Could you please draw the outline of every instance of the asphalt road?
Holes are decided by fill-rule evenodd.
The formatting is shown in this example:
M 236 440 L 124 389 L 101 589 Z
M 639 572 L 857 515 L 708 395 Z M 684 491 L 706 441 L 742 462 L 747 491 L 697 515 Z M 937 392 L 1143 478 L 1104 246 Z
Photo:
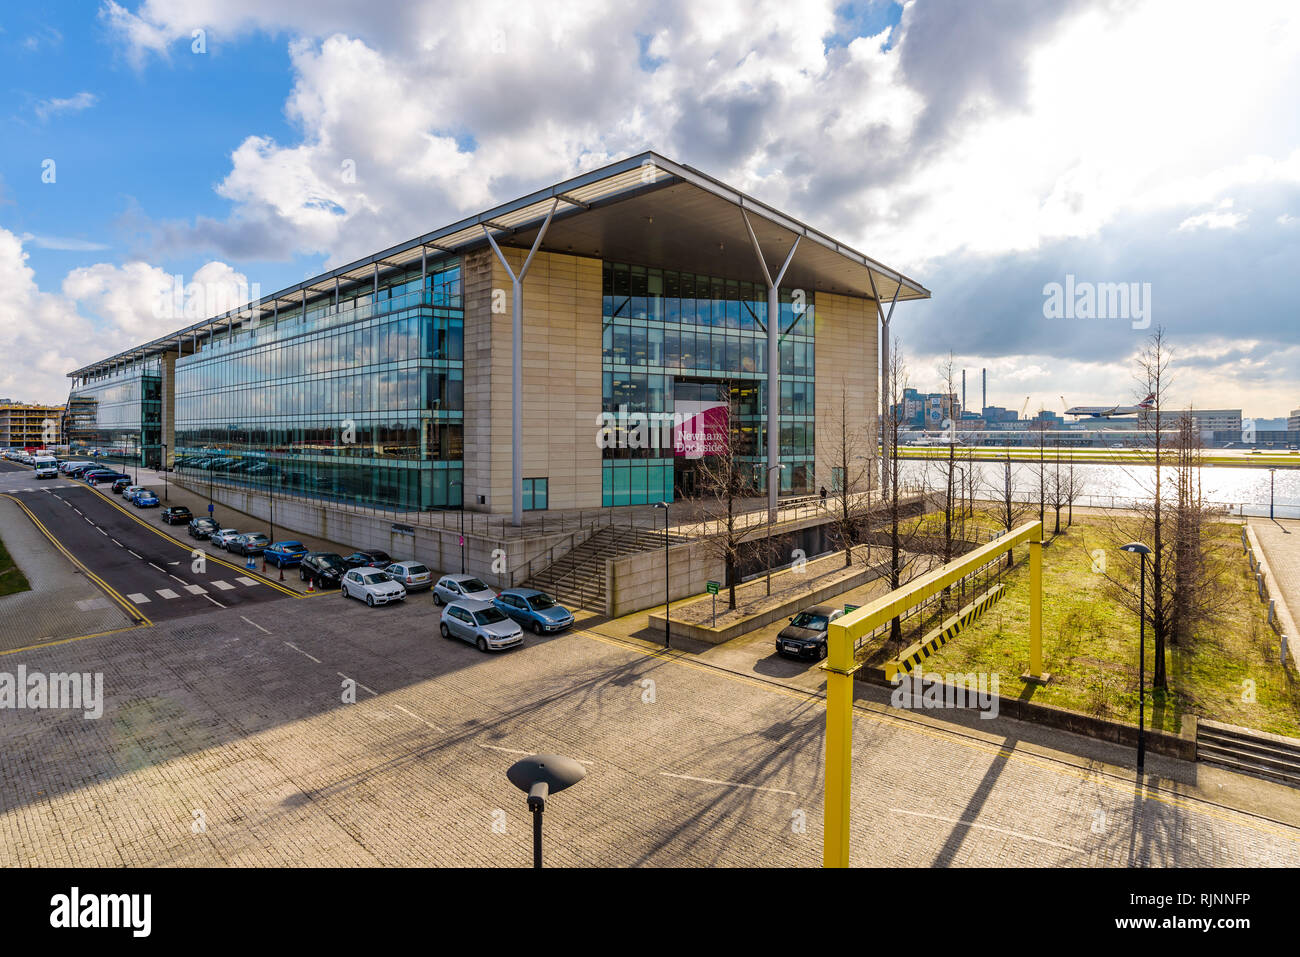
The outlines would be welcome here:
M 0 493 L 8 494 L 25 506 L 51 536 L 112 589 L 109 596 L 145 619 L 155 621 L 186 617 L 203 612 L 288 598 L 288 593 L 237 564 L 205 554 L 197 562 L 191 545 L 183 538 L 173 538 L 159 518 L 160 508 L 138 510 L 69 478 L 37 480 L 31 471 L 8 461 L 0 464 Z M 184 536 L 183 525 L 170 528 Z

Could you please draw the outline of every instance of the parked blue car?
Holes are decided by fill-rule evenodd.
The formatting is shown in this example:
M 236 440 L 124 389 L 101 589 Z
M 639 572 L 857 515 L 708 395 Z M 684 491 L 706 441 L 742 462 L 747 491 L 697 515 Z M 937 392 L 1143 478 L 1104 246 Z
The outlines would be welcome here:
M 264 560 L 281 568 L 286 566 L 299 564 L 308 552 L 307 548 L 301 543 L 296 541 L 282 541 L 276 542 L 265 548 L 263 552 Z
M 134 494 L 132 498 L 133 503 L 137 508 L 156 507 L 161 503 L 156 495 L 147 489 L 141 489 Z
M 513 588 L 502 591 L 492 602 L 497 608 L 524 627 L 531 629 L 535 634 L 556 633 L 574 624 L 574 616 L 542 591 L 525 588 Z

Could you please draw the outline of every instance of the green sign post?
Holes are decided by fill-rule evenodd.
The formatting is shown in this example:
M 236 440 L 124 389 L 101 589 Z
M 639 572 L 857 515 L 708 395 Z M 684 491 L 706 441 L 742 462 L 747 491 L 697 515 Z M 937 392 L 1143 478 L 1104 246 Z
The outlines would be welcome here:
M 716 581 L 710 580 L 706 583 L 706 590 L 712 597 L 712 618 L 711 627 L 716 627 L 716 599 L 720 589 L 720 583 Z

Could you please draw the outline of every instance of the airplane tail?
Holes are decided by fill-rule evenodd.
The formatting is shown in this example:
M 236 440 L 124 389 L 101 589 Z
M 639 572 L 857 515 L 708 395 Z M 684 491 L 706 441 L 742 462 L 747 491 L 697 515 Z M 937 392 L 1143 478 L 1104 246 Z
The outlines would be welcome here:
M 1138 404 L 1138 407 L 1144 409 L 1149 409 L 1153 406 L 1155 398 L 1155 393 L 1149 393 L 1147 397 L 1143 401 Z

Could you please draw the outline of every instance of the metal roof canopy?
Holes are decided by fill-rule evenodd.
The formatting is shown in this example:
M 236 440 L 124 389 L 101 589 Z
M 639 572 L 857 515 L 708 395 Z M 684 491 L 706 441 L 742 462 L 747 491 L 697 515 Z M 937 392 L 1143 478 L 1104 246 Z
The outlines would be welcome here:
M 914 280 L 699 171 L 646 151 L 504 204 L 318 276 L 69 373 L 69 378 L 93 375 L 118 362 L 178 349 L 184 340 L 223 331 L 257 313 L 271 312 L 280 303 L 297 307 L 304 296 L 333 291 L 334 282 L 356 284 L 372 281 L 375 268 L 407 268 L 419 263 L 426 252 L 457 255 L 486 245 L 485 225 L 503 245 L 529 247 L 556 199 L 559 203 L 541 249 L 733 278 L 761 279 L 741 210 L 747 211 L 767 261 L 781 261 L 796 236 L 803 238 L 781 286 L 873 298 L 907 300 L 929 298 L 930 292 Z

